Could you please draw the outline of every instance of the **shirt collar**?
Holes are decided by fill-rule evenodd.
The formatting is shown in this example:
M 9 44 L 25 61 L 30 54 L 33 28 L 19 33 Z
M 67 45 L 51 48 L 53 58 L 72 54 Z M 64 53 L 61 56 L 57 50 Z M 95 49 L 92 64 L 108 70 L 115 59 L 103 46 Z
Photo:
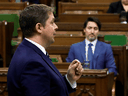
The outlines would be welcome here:
M 30 42 L 36 46 L 46 55 L 46 51 L 44 47 L 37 43 L 27 38 L 25 38 L 26 40 Z
M 96 38 L 94 41 L 90 42 L 89 40 L 85 39 L 85 41 L 86 45 L 90 44 L 90 43 L 94 45 L 92 46 L 96 46 L 97 40 Z

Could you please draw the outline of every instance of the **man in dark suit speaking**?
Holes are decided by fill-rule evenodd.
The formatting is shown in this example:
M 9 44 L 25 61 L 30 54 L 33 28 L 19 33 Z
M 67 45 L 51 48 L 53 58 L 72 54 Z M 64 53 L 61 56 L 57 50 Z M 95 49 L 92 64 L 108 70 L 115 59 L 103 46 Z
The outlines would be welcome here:
M 52 8 L 42 4 L 34 4 L 27 7 L 21 12 L 19 20 L 20 26 L 22 30 L 24 37 L 25 37 L 21 44 L 18 47 L 14 54 L 9 67 L 7 78 L 8 92 L 9 96 L 69 96 L 69 93 L 74 92 L 76 87 L 76 80 L 77 80 L 81 77 L 83 69 L 80 62 L 77 60 L 72 61 L 72 62 L 69 66 L 67 73 L 65 76 L 61 76 L 61 75 L 55 66 L 47 55 L 47 53 L 45 49 L 49 46 L 54 42 L 54 38 L 56 34 L 56 29 L 59 27 L 55 24 L 54 19 L 55 19 L 52 10 Z

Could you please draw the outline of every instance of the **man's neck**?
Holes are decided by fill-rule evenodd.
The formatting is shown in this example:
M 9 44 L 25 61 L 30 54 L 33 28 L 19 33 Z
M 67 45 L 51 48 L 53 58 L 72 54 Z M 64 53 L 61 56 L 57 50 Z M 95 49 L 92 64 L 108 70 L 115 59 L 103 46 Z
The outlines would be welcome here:
M 35 35 L 34 37 L 29 37 L 28 39 L 37 43 L 46 49 L 46 45 L 44 41 L 43 43 L 43 39 L 42 41 L 40 37 Z

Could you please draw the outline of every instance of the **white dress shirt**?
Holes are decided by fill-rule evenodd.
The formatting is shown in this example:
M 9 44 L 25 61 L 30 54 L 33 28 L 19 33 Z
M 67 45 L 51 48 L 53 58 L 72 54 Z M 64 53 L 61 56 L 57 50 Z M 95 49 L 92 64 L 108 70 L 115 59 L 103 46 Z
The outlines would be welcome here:
M 89 48 L 88 44 L 90 44 L 90 43 L 94 45 L 92 47 L 91 45 L 93 55 L 95 51 L 96 42 L 97 44 L 97 39 L 91 42 L 89 40 L 85 39 L 85 45 L 86 43 L 85 50 L 86 54 L 85 52 L 86 57 L 86 61 L 88 61 L 88 46 Z
M 26 40 L 30 42 L 36 46 L 46 55 L 46 51 L 44 47 L 37 43 L 27 38 L 25 38 Z M 75 81 L 72 85 L 70 82 L 67 77 L 67 73 L 66 76 L 66 78 L 72 88 L 76 88 L 77 86 L 76 82 Z

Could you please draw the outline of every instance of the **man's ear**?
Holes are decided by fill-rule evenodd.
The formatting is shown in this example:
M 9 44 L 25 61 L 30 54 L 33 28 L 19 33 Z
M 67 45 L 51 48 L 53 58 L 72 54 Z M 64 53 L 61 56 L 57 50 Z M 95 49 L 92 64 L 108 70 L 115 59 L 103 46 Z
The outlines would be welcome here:
M 86 28 L 85 29 L 84 27 L 83 32 L 86 33 Z
M 41 33 L 44 28 L 42 24 L 41 23 L 37 23 L 35 27 L 35 30 L 39 33 Z
M 86 29 L 84 27 L 83 31 L 83 35 L 87 34 L 86 33 Z

